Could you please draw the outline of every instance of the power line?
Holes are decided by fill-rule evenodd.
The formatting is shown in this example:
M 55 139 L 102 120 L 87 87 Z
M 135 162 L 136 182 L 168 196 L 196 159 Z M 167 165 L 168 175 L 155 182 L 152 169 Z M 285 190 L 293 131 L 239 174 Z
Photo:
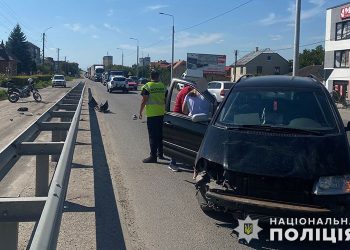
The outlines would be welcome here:
M 215 16 L 205 20 L 201 22 L 196 24 L 183 29 L 179 31 L 179 32 L 194 28 L 195 27 L 199 26 L 203 24 L 211 21 L 215 19 L 225 15 L 244 6 L 250 3 L 255 0 L 250 0 L 248 1 L 247 1 L 229 10 L 219 14 Z

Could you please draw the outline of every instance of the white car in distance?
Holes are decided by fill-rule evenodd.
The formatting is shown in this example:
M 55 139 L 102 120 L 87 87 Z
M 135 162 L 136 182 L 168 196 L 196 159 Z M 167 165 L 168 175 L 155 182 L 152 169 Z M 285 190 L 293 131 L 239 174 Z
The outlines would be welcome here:
M 52 87 L 61 86 L 65 88 L 66 88 L 66 81 L 64 75 L 54 75 L 52 79 Z
M 234 85 L 234 82 L 226 81 L 213 81 L 208 83 L 208 92 L 210 92 L 216 99 L 218 103 L 222 102 L 223 101 L 225 96 L 233 85 Z
M 120 90 L 124 92 L 122 93 L 126 93 L 128 92 L 128 88 L 126 78 L 123 76 L 114 76 L 110 78 L 110 79 L 107 83 L 107 92 L 111 93 L 116 90 Z

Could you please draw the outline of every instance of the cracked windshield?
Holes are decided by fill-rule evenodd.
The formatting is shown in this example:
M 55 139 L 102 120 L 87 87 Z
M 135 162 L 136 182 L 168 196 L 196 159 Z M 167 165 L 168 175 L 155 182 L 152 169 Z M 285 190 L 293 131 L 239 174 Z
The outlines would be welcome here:
M 0 0 L 0 250 L 93 249 L 161 250 L 228 249 L 350 249 L 350 72 L 350 0 L 254 0 L 188 1 L 152 0 L 136 1 L 108 0 L 94 1 Z

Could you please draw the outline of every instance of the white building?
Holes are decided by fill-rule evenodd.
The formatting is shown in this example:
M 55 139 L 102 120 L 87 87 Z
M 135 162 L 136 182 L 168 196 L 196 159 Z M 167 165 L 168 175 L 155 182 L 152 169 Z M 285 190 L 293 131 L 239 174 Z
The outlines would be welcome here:
M 349 59 L 350 55 L 350 2 L 327 9 L 326 18 L 325 54 L 325 60 L 324 64 L 325 72 L 325 85 L 330 92 L 334 90 L 339 92 L 340 95 L 347 99 L 350 99 L 350 63 Z

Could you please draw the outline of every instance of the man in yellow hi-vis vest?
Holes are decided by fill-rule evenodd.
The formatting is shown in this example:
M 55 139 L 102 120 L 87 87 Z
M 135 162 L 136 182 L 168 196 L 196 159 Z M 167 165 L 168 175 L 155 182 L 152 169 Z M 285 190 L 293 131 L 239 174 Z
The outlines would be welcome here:
M 163 137 L 163 119 L 165 111 L 165 107 L 166 89 L 165 85 L 159 81 L 159 72 L 152 70 L 151 75 L 151 81 L 147 83 L 143 86 L 141 90 L 142 100 L 140 108 L 139 119 L 142 119 L 142 115 L 144 108 L 146 108 L 147 124 L 149 136 L 150 149 L 151 151 L 149 157 L 143 160 L 143 163 L 157 163 L 157 154 L 159 159 L 164 159 L 163 152 L 163 145 L 162 141 Z

